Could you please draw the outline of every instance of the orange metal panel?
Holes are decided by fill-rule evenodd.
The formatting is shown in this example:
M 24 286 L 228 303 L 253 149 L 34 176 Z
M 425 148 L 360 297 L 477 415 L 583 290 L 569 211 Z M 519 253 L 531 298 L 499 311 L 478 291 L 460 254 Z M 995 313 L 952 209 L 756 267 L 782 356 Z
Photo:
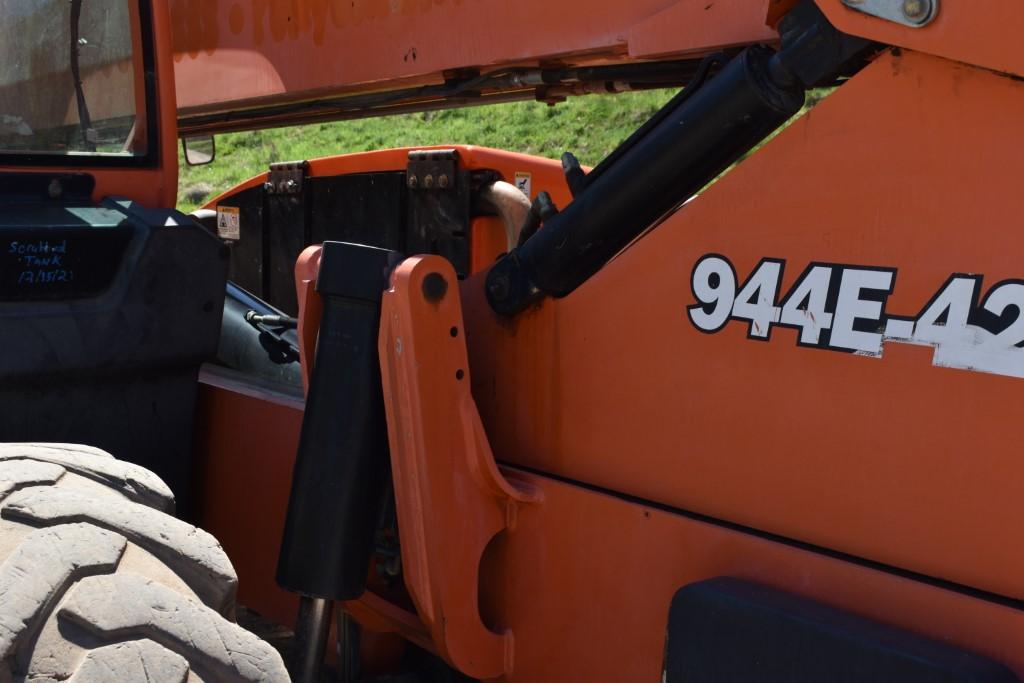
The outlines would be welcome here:
M 567 681 L 660 681 L 669 606 L 673 594 L 684 585 L 718 576 L 732 576 L 785 590 L 1002 661 L 1019 675 L 1024 675 L 1024 611 L 996 604 L 657 510 L 533 475 L 510 473 L 540 491 L 544 503 L 522 509 L 516 528 L 498 537 L 483 560 L 481 597 L 485 618 L 492 629 L 510 629 L 515 636 L 514 671 L 498 681 L 540 683 Z
M 478 421 L 475 403 L 467 392 L 461 309 L 457 292 L 424 285 L 429 277 L 455 281 L 451 265 L 436 256 L 408 259 L 396 272 L 384 301 L 380 347 L 406 581 L 439 653 L 468 675 L 486 676 L 486 669 L 506 672 L 494 681 L 656 680 L 661 671 L 668 605 L 675 591 L 689 583 L 725 575 L 771 585 L 1003 661 L 1020 672 L 1024 667 L 1024 602 L 982 600 L 970 591 L 955 591 L 694 519 L 688 515 L 506 468 L 499 475 Z M 501 633 L 506 648 L 493 648 Z M 511 491 L 530 492 L 528 501 Z M 397 620 L 394 629 L 408 628 Z
M 918 164 L 894 144 L 881 151 L 863 142 L 878 125 L 904 126 L 900 110 L 921 99 L 921 86 L 949 92 L 947 62 L 910 55 L 880 62 L 868 78 L 856 80 L 659 230 L 637 244 L 578 294 L 514 321 L 497 321 L 475 299 L 466 306 L 475 398 L 483 408 L 504 410 L 487 424 L 502 457 L 578 477 L 597 470 L 599 482 L 631 494 L 660 489 L 671 502 L 692 502 L 701 491 L 712 504 L 694 504 L 699 511 L 729 511 L 760 526 L 809 518 L 823 545 L 844 547 L 865 528 L 858 515 L 843 517 L 855 505 L 874 521 L 870 536 L 885 550 L 895 541 L 908 546 L 908 568 L 921 570 L 938 555 L 934 539 L 944 537 L 941 559 L 969 565 L 987 576 L 993 566 L 957 525 L 918 539 L 920 516 L 941 527 L 956 509 L 981 521 L 975 532 L 1019 535 L 1012 500 L 994 525 L 977 516 L 979 480 L 1005 479 L 996 499 L 1020 484 L 1007 464 L 1009 409 L 979 425 L 981 430 L 997 428 L 968 458 L 957 458 L 957 431 L 921 428 L 921 417 L 901 407 L 910 396 L 924 413 L 941 401 L 982 405 L 959 418 L 973 421 L 993 403 L 984 393 L 1004 379 L 929 367 L 927 350 L 895 348 L 880 361 L 789 347 L 785 331 L 764 345 L 727 330 L 719 341 L 678 324 L 685 311 L 691 261 L 710 247 L 732 255 L 740 270 L 752 268 L 766 246 L 797 261 L 821 258 L 914 265 L 927 271 L 899 279 L 893 307 L 910 310 L 952 259 L 927 252 L 916 234 L 903 246 L 877 215 L 915 209 L 930 196 L 891 185 L 891 176 Z M 503 470 L 539 491 L 543 502 L 520 509 L 515 526 L 489 545 L 480 567 L 482 623 L 515 636 L 509 681 L 654 680 L 660 670 L 668 604 L 676 588 L 720 574 L 760 581 L 999 659 L 1024 673 L 1022 611 L 525 473 Z M 300 418 L 295 412 L 205 386 L 201 433 L 206 456 L 206 524 L 221 538 L 240 569 L 242 600 L 289 624 L 295 599 L 275 587 L 273 575 Z M 534 189 L 549 189 L 564 203 L 566 193 L 557 163 L 487 150 L 459 148 L 471 167 L 533 172 Z M 370 594 L 347 608 L 372 630 L 396 632 L 429 648 L 425 627 L 412 615 Z M 968 269 L 991 263 L 989 244 L 952 245 L 949 202 L 933 208 L 923 222 Z M 878 452 L 900 419 L 924 448 L 952 435 L 953 443 L 937 453 L 951 474 L 927 461 L 924 449 L 888 464 L 892 451 Z M 320 161 L 320 173 L 403 168 L 406 150 Z M 431 423 L 456 425 L 464 404 L 417 393 L 439 411 Z M 888 93 L 884 110 L 860 100 L 888 79 L 894 91 L 904 78 L 917 85 L 908 93 Z M 976 71 L 954 67 L 968 88 L 1020 88 Z M 955 475 L 960 481 L 956 505 L 927 507 Z M 815 153 L 839 138 L 838 129 L 855 143 L 841 159 Z M 471 515 L 462 497 L 434 499 L 432 509 Z M 816 196 L 855 212 L 852 217 L 812 210 Z M 755 207 L 736 198 L 750 182 L 764 189 Z M 979 220 L 995 221 L 1005 208 L 982 204 L 976 211 Z M 968 160 L 967 176 L 980 184 L 984 160 Z M 807 452 L 815 432 L 830 432 L 825 447 Z M 873 208 L 862 201 L 880 188 L 893 188 Z M 886 244 L 852 244 L 862 229 Z M 454 576 L 440 575 L 421 591 L 429 595 Z M 463 295 L 478 298 L 478 279 L 462 284 Z M 1013 272 L 1007 255 L 992 276 Z M 980 199 L 1008 196 L 999 184 Z M 854 125 L 842 115 L 847 109 L 866 120 Z M 800 395 L 818 383 L 832 393 Z M 426 372 L 446 372 L 441 362 L 427 364 Z M 389 391 L 402 402 L 408 385 Z M 794 213 L 814 219 L 808 226 L 792 219 Z M 467 602 L 478 588 L 465 584 Z M 858 436 L 864 422 L 875 431 Z
M 822 262 L 898 268 L 887 312 L 915 317 L 953 272 L 984 274 L 986 290 L 1000 280 L 1022 277 L 1024 196 L 1016 185 L 1024 169 L 1024 83 L 932 56 L 886 54 L 653 232 L 639 241 L 566 300 L 550 300 L 512 320 L 499 319 L 485 304 L 480 276 L 466 283 L 463 291 L 474 391 L 497 458 L 1019 599 L 1024 596 L 1024 471 L 1017 425 L 1024 379 L 933 366 L 934 348 L 886 343 L 882 360 L 797 346 L 797 331 L 777 328 L 768 342 L 748 340 L 746 325 L 734 321 L 715 334 L 703 334 L 688 320 L 693 266 L 709 252 L 729 257 L 742 282 L 766 256 L 787 261 L 780 294 L 788 292 L 808 263 Z
M 845 7 L 840 0 L 816 0 L 831 22 L 843 32 L 869 38 L 884 44 L 899 46 L 1017 75 L 1024 75 L 1024 55 L 1019 48 L 1020 37 L 1024 31 L 1024 5 L 1016 0 L 940 0 L 939 13 L 932 23 L 922 28 L 912 28 L 866 15 Z
M 648 53 L 689 53 L 714 48 L 718 36 L 732 44 L 764 40 L 767 0 L 676 0 L 638 0 L 594 3 L 582 0 L 506 2 L 502 0 L 263 0 L 172 0 L 176 49 L 179 107 L 189 114 L 369 89 L 443 81 L 445 70 L 472 68 L 490 70 L 504 66 L 563 62 L 572 64 L 627 60 Z M 726 9 L 713 11 L 715 28 L 704 29 L 704 6 L 722 4 Z M 631 45 L 633 27 L 638 27 L 638 47 Z M 658 15 L 657 26 L 644 24 Z
M 503 533 L 489 546 L 480 566 L 480 603 L 483 622 L 495 632 L 510 631 L 515 637 L 511 674 L 498 680 L 537 683 L 583 679 L 597 681 L 656 680 L 660 670 L 669 601 L 679 586 L 725 574 L 784 589 L 1000 660 L 1024 675 L 1024 612 L 733 531 L 527 473 L 503 468 L 502 473 L 536 490 L 543 502 L 520 510 L 514 530 Z M 241 603 L 283 624 L 293 623 L 297 598 L 275 585 L 274 575 L 301 415 L 295 409 L 208 384 L 202 384 L 197 444 L 208 454 L 200 473 L 202 524 L 218 536 L 239 572 Z M 429 649 L 418 622 L 370 593 L 362 600 L 345 606 L 368 627 L 379 632 L 396 632 Z
M 201 383 L 197 410 L 195 486 L 198 524 L 218 538 L 234 565 L 239 577 L 239 602 L 280 624 L 292 625 L 298 608 L 298 596 L 278 587 L 275 577 L 302 417 L 300 405 L 253 394 L 225 385 L 218 386 L 208 379 Z
M 629 54 L 635 57 L 650 57 L 670 54 L 711 52 L 719 49 L 761 42 L 776 42 L 779 35 L 765 23 L 771 8 L 779 0 L 716 0 L 696 2 L 679 2 L 632 27 L 630 31 Z
M 504 225 L 500 219 L 495 217 L 478 217 L 472 220 L 471 229 L 471 249 L 470 272 L 478 272 L 490 267 L 498 258 L 508 250 L 507 239 Z

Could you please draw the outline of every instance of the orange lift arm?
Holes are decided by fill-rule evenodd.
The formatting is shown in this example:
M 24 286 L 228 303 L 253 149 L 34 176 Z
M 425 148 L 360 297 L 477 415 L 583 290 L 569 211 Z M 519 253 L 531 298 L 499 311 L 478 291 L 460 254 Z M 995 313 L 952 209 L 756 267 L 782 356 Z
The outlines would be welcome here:
M 538 99 L 555 102 L 573 94 L 683 85 L 691 75 L 682 65 L 716 50 L 778 39 L 770 26 L 791 0 L 633 0 L 629 2 L 458 0 L 447 2 L 436 0 L 257 0 L 253 2 L 176 0 L 172 3 L 180 125 L 184 133 L 217 132 L 444 107 L 477 105 L 513 99 Z
M 527 99 L 557 102 L 571 95 L 685 85 L 699 58 L 715 51 L 777 41 L 776 23 L 794 4 L 793 0 L 636 0 L 629 2 L 454 0 L 255 0 L 249 4 L 233 0 L 175 0 L 171 3 L 179 122 L 182 133 L 220 132 Z M 1024 74 L 1024 56 L 1011 49 L 1015 33 L 1024 23 L 1024 9 L 1012 2 L 973 3 L 966 0 L 943 0 L 940 10 L 922 20 L 912 17 L 918 3 L 859 0 L 822 0 L 818 3 L 835 26 L 846 33 L 1008 73 Z

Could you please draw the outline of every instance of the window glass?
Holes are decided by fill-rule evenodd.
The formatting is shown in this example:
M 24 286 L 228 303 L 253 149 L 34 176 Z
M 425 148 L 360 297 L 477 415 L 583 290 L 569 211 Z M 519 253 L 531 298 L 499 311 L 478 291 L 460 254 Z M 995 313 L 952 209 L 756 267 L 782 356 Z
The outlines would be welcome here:
M 0 0 L 0 154 L 25 154 L 141 156 L 147 154 L 141 60 L 135 54 L 139 48 L 138 9 L 130 0 Z

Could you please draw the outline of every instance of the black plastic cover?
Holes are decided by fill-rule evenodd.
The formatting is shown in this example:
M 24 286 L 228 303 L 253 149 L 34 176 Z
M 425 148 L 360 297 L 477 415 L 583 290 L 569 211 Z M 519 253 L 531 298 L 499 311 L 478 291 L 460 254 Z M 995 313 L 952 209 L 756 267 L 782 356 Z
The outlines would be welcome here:
M 673 597 L 669 617 L 664 679 L 666 683 L 704 683 L 734 681 L 749 683 L 864 683 L 884 681 L 919 683 L 1015 683 L 1019 679 L 1002 664 L 908 632 L 869 620 L 781 591 L 731 578 L 718 578 L 684 587 Z
M 0 441 L 39 441 L 83 443 L 108 450 L 117 457 L 143 465 L 159 474 L 178 496 L 180 513 L 188 514 L 192 434 L 199 365 L 215 354 L 221 322 L 227 267 L 227 249 L 192 220 L 175 211 L 149 211 L 129 201 L 108 200 L 97 206 L 79 197 L 50 200 L 31 193 L 13 193 L 0 181 L 0 362 Z

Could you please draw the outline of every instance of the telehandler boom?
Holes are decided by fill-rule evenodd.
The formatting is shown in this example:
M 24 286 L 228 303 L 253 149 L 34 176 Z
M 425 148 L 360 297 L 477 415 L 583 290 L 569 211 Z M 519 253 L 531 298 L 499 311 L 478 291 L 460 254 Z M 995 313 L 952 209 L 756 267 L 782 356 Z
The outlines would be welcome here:
M 647 0 L 613 3 L 470 0 L 170 0 L 0 0 L 0 441 L 0 573 L 0 680 L 576 681 L 1020 681 L 1024 671 L 1024 473 L 1017 422 L 1024 395 L 1024 274 L 1021 263 L 1024 61 L 1014 39 L 1024 30 L 1024 6 L 1011 0 Z M 679 86 L 679 94 L 595 168 L 462 144 L 268 161 L 268 171 L 220 195 L 190 217 L 175 211 L 178 137 L 190 151 L 214 133 L 528 99 L 556 104 L 568 97 Z M 808 112 L 804 94 L 818 87 L 832 92 Z

